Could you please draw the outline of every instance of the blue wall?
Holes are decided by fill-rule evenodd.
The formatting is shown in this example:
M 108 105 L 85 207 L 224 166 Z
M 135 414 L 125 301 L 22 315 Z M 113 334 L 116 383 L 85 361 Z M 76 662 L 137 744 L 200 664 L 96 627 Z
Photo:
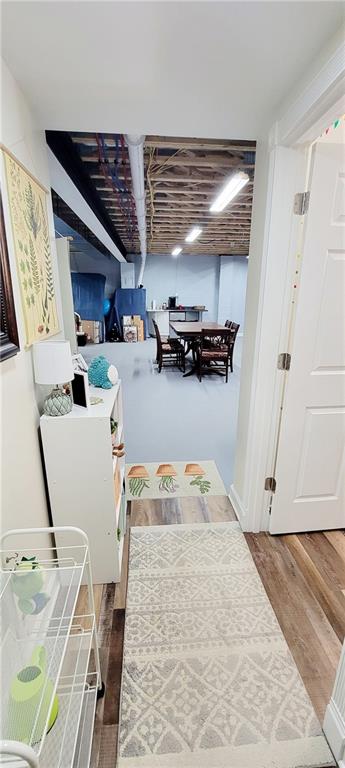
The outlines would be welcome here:
M 165 301 L 167 302 L 169 297 L 177 294 L 179 304 L 185 305 L 204 304 L 208 310 L 207 318 L 213 321 L 217 321 L 218 307 L 219 265 L 219 256 L 182 256 L 175 258 L 170 256 L 148 255 L 144 275 L 144 286 L 147 291 L 147 307 L 150 308 L 152 299 L 155 299 L 158 305 Z M 140 259 L 136 258 L 136 278 L 139 270 Z
M 223 325 L 228 318 L 240 324 L 240 328 L 239 333 L 242 334 L 244 329 L 244 320 L 248 261 L 245 257 L 237 256 L 222 256 L 220 259 L 219 295 L 218 321 Z
M 185 305 L 204 304 L 208 310 L 207 318 L 212 321 L 217 321 L 223 324 L 227 318 L 241 324 L 240 334 L 243 330 L 248 260 L 244 257 L 232 256 L 182 256 L 175 258 L 170 256 L 148 255 L 144 275 L 144 286 L 147 291 L 147 307 L 150 308 L 152 299 L 155 299 L 158 305 L 167 300 L 170 295 L 178 294 L 178 303 Z M 136 280 L 139 273 L 140 259 L 135 256 Z

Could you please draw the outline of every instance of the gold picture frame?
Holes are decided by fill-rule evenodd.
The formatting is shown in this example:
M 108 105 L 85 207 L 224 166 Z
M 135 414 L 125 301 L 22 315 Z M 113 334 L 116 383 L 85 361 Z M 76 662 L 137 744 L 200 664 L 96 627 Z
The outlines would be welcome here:
M 46 196 L 48 192 L 39 182 L 5 147 L 1 146 L 5 164 L 8 200 L 18 275 L 20 287 L 26 336 L 26 348 L 35 342 L 55 335 L 60 331 L 57 308 L 55 283 L 52 266 L 51 246 Z

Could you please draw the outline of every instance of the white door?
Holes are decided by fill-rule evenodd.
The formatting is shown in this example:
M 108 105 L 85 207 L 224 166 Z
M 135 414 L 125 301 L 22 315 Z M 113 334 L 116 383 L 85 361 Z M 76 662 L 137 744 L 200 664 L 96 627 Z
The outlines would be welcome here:
M 277 492 L 273 495 L 269 531 L 275 533 L 340 528 L 345 526 L 344 460 L 345 456 L 345 164 L 345 145 L 320 142 L 314 146 L 310 189 L 310 204 L 305 223 L 305 237 L 298 300 L 291 352 L 291 368 L 287 375 L 287 386 L 284 401 L 275 475 Z

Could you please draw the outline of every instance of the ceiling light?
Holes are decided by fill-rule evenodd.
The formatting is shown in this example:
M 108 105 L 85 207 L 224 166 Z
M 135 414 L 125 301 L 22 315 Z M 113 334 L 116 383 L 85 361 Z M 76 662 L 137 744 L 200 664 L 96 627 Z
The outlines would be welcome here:
M 223 210 L 228 204 L 238 193 L 245 185 L 249 180 L 249 176 L 243 172 L 239 172 L 231 177 L 231 178 L 222 191 L 213 203 L 210 208 L 210 212 L 219 212 Z
M 172 252 L 172 256 L 173 256 L 177 257 L 182 251 L 182 247 L 175 247 Z
M 202 229 L 199 227 L 194 227 L 190 232 L 185 239 L 186 242 L 190 243 L 194 241 L 202 232 Z

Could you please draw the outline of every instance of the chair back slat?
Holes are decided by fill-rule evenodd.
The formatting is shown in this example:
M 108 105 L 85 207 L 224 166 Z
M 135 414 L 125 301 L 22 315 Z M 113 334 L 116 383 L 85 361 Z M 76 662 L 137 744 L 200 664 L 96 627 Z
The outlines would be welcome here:
M 160 332 L 157 324 L 155 320 L 152 320 L 155 332 L 157 345 L 157 351 L 161 351 L 162 347 L 162 342 Z
M 225 325 L 226 328 L 230 329 L 230 330 L 232 334 L 231 343 L 234 344 L 236 339 L 237 334 L 240 327 L 240 324 L 236 323 L 235 322 L 230 320 L 226 320 Z

